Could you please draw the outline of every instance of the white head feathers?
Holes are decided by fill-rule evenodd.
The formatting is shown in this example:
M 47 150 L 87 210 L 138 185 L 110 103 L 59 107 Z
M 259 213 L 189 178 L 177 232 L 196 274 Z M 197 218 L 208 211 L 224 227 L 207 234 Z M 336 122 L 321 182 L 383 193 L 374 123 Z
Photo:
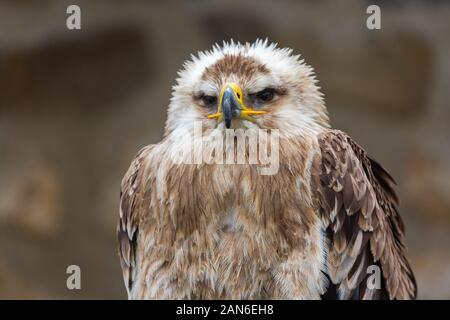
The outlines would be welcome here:
M 267 87 L 282 87 L 287 89 L 287 95 L 264 119 L 271 119 L 270 123 L 287 135 L 308 134 L 313 134 L 328 126 L 328 115 L 312 68 L 304 63 L 299 54 L 294 56 L 292 48 L 278 48 L 276 43 L 270 43 L 266 40 L 258 40 L 254 43 L 224 42 L 222 46 L 215 44 L 211 50 L 200 52 L 184 63 L 182 68 L 178 73 L 178 78 L 173 90 L 166 126 L 166 135 L 178 128 L 191 128 L 194 121 L 205 120 L 205 114 L 194 107 L 193 96 L 201 92 L 211 95 L 219 93 L 221 84 L 226 81 L 238 82 L 243 88 L 244 92 L 256 92 Z M 268 71 L 263 73 L 257 72 L 253 74 L 240 74 L 240 69 L 236 68 L 236 72 L 225 73 L 221 72 L 214 72 L 210 69 L 227 57 L 240 57 L 243 62 L 250 59 Z M 213 120 L 206 120 L 213 126 Z

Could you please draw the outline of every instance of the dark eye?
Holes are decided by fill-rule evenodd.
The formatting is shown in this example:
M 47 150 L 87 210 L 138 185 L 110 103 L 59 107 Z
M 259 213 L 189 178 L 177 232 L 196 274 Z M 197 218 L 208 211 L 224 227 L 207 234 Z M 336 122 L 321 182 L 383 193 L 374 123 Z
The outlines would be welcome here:
M 207 107 L 211 107 L 215 105 L 217 101 L 217 98 L 215 96 L 203 95 L 202 94 L 201 99 L 203 104 Z
M 263 102 L 268 102 L 272 100 L 273 100 L 275 94 L 275 90 L 270 88 L 267 88 L 263 90 L 256 93 L 256 95 L 257 99 Z

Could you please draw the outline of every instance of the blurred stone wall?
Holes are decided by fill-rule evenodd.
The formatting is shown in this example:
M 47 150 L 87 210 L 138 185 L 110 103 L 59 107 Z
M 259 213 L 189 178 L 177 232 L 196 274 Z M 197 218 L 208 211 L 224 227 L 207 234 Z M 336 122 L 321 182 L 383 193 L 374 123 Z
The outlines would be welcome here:
M 450 61 L 450 3 L 443 1 L 255 1 L 186 1 L 182 2 L 11 0 L 0 2 L 0 298 L 126 298 L 114 242 L 120 179 L 140 146 L 159 141 L 162 135 L 168 101 L 177 70 L 192 52 L 210 48 L 213 43 L 233 39 L 243 42 L 266 37 L 301 54 L 315 68 L 329 108 L 334 126 L 348 132 L 389 169 L 398 180 L 404 218 L 406 223 L 410 258 L 417 277 L 420 298 L 450 298 L 450 115 Z M 66 6 L 75 3 L 81 6 L 82 13 L 82 31 L 70 31 L 65 28 Z M 382 30 L 370 31 L 365 27 L 366 7 L 372 3 L 379 3 L 382 14 Z M 66 267 L 71 264 L 81 265 L 82 273 L 82 291 L 66 290 Z

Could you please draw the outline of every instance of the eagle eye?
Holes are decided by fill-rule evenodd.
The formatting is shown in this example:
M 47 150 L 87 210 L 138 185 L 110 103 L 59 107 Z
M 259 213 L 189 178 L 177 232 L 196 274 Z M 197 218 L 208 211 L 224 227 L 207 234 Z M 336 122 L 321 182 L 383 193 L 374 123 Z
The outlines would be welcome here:
M 275 90 L 271 88 L 265 88 L 265 89 L 260 91 L 256 93 L 256 98 L 261 102 L 270 102 L 268 101 L 274 100 L 273 99 L 275 95 Z
M 217 102 L 217 98 L 216 96 L 206 95 L 202 95 L 200 98 L 202 102 L 205 107 L 211 107 L 215 106 L 216 102 Z

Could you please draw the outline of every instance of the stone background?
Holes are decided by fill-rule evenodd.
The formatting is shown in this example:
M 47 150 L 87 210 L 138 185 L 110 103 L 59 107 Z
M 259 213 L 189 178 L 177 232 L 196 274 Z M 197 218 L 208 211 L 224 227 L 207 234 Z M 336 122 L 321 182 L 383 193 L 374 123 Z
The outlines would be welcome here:
M 241 41 L 252 41 L 259 37 L 267 37 L 302 54 L 317 71 L 334 126 L 348 132 L 386 167 L 398 179 L 411 261 L 418 280 L 420 298 L 450 298 L 450 108 L 450 3 L 446 1 L 315 1 L 190 1 L 178 2 L 110 1 L 2 0 L 0 4 L 0 298 L 126 298 L 115 245 L 115 226 L 118 214 L 119 183 L 133 156 L 141 146 L 161 139 L 171 89 L 177 70 L 190 53 L 209 48 L 214 42 L 232 38 Z M 82 31 L 68 31 L 65 26 L 66 6 L 76 2 L 82 9 Z M 371 3 L 380 4 L 382 12 L 382 30 L 370 31 L 365 28 L 366 8 Z M 82 270 L 82 291 L 66 290 L 66 267 L 71 264 L 80 265 Z

